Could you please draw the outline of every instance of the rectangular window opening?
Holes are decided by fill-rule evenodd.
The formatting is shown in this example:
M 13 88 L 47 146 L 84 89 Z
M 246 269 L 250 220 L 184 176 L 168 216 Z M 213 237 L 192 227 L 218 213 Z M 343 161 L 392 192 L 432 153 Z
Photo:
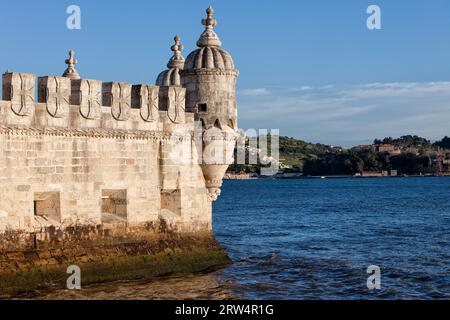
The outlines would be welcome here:
M 169 211 L 178 215 L 181 215 L 181 194 L 180 190 L 176 189 L 174 190 L 163 190 L 161 193 L 161 209 Z
M 34 217 L 41 217 L 51 223 L 61 223 L 61 213 L 60 196 L 60 192 L 35 192 L 34 195 Z
M 120 221 L 122 222 L 127 221 L 127 190 L 116 190 L 109 189 L 105 190 L 102 190 L 102 204 L 101 208 L 102 218 L 102 222 L 109 222 Z

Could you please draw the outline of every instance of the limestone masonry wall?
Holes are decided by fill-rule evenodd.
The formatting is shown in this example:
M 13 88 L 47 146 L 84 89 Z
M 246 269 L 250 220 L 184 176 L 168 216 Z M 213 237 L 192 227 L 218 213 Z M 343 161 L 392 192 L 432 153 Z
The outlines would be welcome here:
M 165 70 L 157 78 L 156 85 L 101 81 L 81 78 L 75 68 L 77 62 L 72 49 L 63 76 L 37 77 L 29 73 L 4 72 L 2 79 L 2 99 L 0 103 L 0 297 L 2 289 L 23 288 L 14 284 L 18 281 L 39 286 L 47 279 L 60 279 L 65 265 L 70 263 L 89 264 L 96 280 L 111 279 L 135 267 L 136 275 L 147 263 L 149 255 L 157 260 L 158 254 L 174 253 L 191 261 L 192 265 L 176 264 L 168 257 L 158 261 L 159 271 L 145 269 L 146 275 L 185 270 L 196 270 L 227 261 L 227 257 L 212 235 L 212 204 L 220 194 L 223 177 L 232 157 L 236 140 L 237 114 L 235 86 L 238 73 L 229 54 L 220 48 L 220 41 L 213 30 L 216 20 L 212 18 L 213 11 L 210 7 L 207 11 L 208 18 L 201 21 L 206 27 L 197 44 L 201 48 L 193 52 L 186 63 L 181 54 L 183 48 L 177 35 L 171 48 L 174 53 Z M 125 270 L 117 270 L 118 259 Z M 51 266 L 44 272 L 41 266 Z M 97 268 L 102 265 L 103 273 Z
M 41 103 L 34 103 L 34 76 L 29 74 L 5 73 L 3 77 L 3 99 L 0 103 L 0 231 L 15 230 L 34 232 L 38 229 L 53 226 L 60 228 L 76 225 L 97 225 L 103 222 L 124 221 L 133 224 L 155 221 L 162 217 L 183 230 L 192 231 L 201 228 L 210 228 L 211 216 L 211 204 L 208 199 L 202 171 L 194 156 L 197 152 L 192 134 L 194 129 L 193 113 L 177 114 L 172 106 L 179 97 L 169 95 L 170 91 L 184 92 L 182 87 L 164 88 L 166 94 L 151 96 L 159 87 L 140 85 L 133 90 L 131 85 L 122 83 L 102 83 L 94 80 L 72 80 L 61 77 L 39 77 L 39 101 L 46 101 Z M 122 213 L 102 212 L 102 202 L 109 201 L 108 190 L 123 191 Z M 182 148 L 186 164 L 171 163 L 170 154 L 176 148 Z M 56 207 L 57 213 L 47 213 L 38 208 L 48 205 Z M 164 101 L 166 111 L 159 111 L 158 101 Z M 177 102 L 180 106 L 184 104 L 182 100 Z M 79 103 L 73 106 L 68 101 Z M 177 116 L 171 118 L 171 112 Z M 132 108 L 132 101 L 137 102 Z

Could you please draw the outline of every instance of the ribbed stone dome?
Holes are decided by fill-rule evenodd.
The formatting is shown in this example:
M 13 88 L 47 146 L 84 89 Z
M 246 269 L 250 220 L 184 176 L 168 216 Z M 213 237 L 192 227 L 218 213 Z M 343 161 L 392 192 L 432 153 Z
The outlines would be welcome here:
M 177 86 L 181 85 L 180 73 L 180 69 L 176 68 L 172 68 L 164 71 L 159 74 L 156 81 L 156 85 L 159 86 Z
M 202 23 L 205 27 L 204 31 L 197 42 L 199 48 L 190 53 L 186 60 L 184 70 L 199 69 L 213 69 L 234 70 L 234 64 L 231 56 L 228 52 L 221 48 L 221 42 L 214 30 L 214 26 L 217 24 L 217 20 L 213 18 L 214 10 L 210 7 L 206 11 L 207 15 L 207 19 L 202 19 Z
M 184 69 L 199 69 L 203 68 L 210 69 L 224 69 L 229 70 L 234 69 L 234 64 L 231 56 L 228 52 L 223 49 L 219 47 L 202 47 L 190 53 L 186 60 Z

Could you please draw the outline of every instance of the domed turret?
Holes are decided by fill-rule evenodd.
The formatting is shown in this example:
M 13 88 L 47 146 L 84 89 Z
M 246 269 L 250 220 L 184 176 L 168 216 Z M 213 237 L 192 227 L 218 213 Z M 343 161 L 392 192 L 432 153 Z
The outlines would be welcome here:
M 175 43 L 171 48 L 174 53 L 167 65 L 169 69 L 162 72 L 158 76 L 156 81 L 156 85 L 161 86 L 181 86 L 180 72 L 184 67 L 185 60 L 181 53 L 184 48 L 180 42 L 180 38 L 178 35 L 174 37 Z
M 237 110 L 235 89 L 238 72 L 235 68 L 231 55 L 221 47 L 221 42 L 214 30 L 217 20 L 213 18 L 214 10 L 210 7 L 206 10 L 207 18 L 201 21 L 205 28 L 197 43 L 198 48 L 188 55 L 184 68 L 181 72 L 181 85 L 186 88 L 186 112 L 193 112 L 195 120 L 201 122 L 205 132 L 203 138 L 202 169 L 206 185 L 209 191 L 210 198 L 213 202 L 220 193 L 223 177 L 232 159 L 236 138 L 235 130 L 237 129 Z
M 219 47 L 203 47 L 192 52 L 188 57 L 185 65 L 186 69 L 215 69 L 234 70 L 234 64 L 231 56 L 228 52 L 223 49 Z
M 207 18 L 202 20 L 205 29 L 197 42 L 198 48 L 189 54 L 184 65 L 184 69 L 181 73 L 181 84 L 187 89 L 186 98 L 186 112 L 195 112 L 195 119 L 204 123 L 207 129 L 217 125 L 222 128 L 227 126 L 234 130 L 237 129 L 237 108 L 236 103 L 235 88 L 238 72 L 235 68 L 231 55 L 221 47 L 221 42 L 214 29 L 217 24 L 217 20 L 213 18 L 214 10 L 210 7 L 206 10 Z
M 186 61 L 186 69 L 215 69 L 234 70 L 234 64 L 230 54 L 228 52 L 221 48 L 221 42 L 213 28 L 217 24 L 217 20 L 212 17 L 214 11 L 210 6 L 207 10 L 207 19 L 202 19 L 202 24 L 206 27 L 204 31 L 197 42 L 199 48 L 190 53 Z

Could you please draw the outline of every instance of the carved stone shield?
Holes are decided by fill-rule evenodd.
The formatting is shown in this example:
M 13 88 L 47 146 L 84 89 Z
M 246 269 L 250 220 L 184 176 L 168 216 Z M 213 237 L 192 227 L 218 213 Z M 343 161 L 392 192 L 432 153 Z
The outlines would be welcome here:
M 158 87 L 146 85 L 142 85 L 140 93 L 141 99 L 140 110 L 140 114 L 143 120 L 147 122 L 152 122 L 156 121 L 159 117 L 159 104 Z
M 101 82 L 93 80 L 81 80 L 80 87 L 80 113 L 84 118 L 88 119 L 92 119 L 97 118 L 100 114 L 101 103 L 100 102 L 100 86 Z
M 168 94 L 168 118 L 174 123 L 181 123 L 185 121 L 185 89 L 180 87 L 170 87 Z
M 11 104 L 11 109 L 16 115 L 21 116 L 28 116 L 32 115 L 34 110 L 35 104 L 34 96 L 35 80 L 35 76 L 28 74 L 12 73 L 11 76 L 10 90 Z
M 70 86 L 70 79 L 62 77 L 57 77 L 53 76 L 46 79 L 45 88 L 45 99 L 47 111 L 50 115 L 56 118 L 60 118 L 64 117 L 68 115 L 69 108 Z
M 106 105 L 111 106 L 111 112 L 114 119 L 121 121 L 128 119 L 130 113 L 131 105 L 131 84 L 113 82 L 110 87 L 110 92 L 105 93 L 110 96 L 110 102 Z

